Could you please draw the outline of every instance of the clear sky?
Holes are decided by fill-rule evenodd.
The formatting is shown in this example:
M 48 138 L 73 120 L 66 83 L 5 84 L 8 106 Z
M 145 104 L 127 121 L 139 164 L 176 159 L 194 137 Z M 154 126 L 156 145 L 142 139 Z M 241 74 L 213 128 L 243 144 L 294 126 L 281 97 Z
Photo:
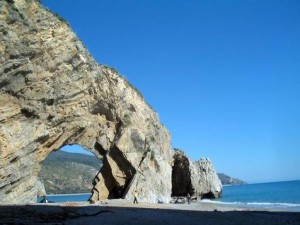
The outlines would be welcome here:
M 300 1 L 296 0 L 196 0 L 88 0 L 42 0 L 43 4 L 67 20 L 75 32 L 98 62 L 114 67 L 142 92 L 147 102 L 155 108 L 159 115 L 162 123 L 170 130 L 172 137 L 172 146 L 183 149 L 193 161 L 205 156 L 212 160 L 217 171 L 252 182 L 261 182 L 300 179 Z

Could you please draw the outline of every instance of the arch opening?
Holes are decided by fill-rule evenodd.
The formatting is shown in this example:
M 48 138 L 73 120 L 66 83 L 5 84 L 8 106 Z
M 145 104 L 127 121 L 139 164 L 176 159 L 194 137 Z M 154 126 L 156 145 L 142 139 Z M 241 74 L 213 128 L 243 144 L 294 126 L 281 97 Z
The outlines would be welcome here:
M 178 150 L 174 154 L 173 158 L 172 175 L 172 197 L 187 196 L 188 194 L 192 196 L 194 192 L 191 181 L 190 163 L 188 158 L 184 155 L 182 151 Z
M 96 176 L 99 172 L 102 166 L 102 160 L 98 158 L 90 151 L 85 149 L 77 144 L 72 145 L 66 145 L 56 151 L 50 153 L 41 164 L 41 168 L 38 175 L 38 197 L 37 201 L 39 202 L 43 200 L 45 195 L 51 199 L 56 195 L 60 195 L 59 201 L 87 201 L 91 194 L 93 187 L 93 182 Z M 79 197 L 79 193 L 85 193 L 83 197 Z M 62 196 L 68 194 L 69 196 L 64 199 Z M 72 198 L 71 199 L 72 194 L 77 194 Z

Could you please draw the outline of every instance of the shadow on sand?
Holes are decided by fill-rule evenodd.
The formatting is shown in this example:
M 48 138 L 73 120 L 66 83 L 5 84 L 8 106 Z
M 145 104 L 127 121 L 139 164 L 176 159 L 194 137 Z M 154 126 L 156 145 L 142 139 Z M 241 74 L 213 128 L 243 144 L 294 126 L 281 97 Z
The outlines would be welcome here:
M 148 225 L 153 224 L 196 225 L 241 225 L 245 224 L 258 225 L 300 225 L 300 213 L 296 212 L 279 212 L 257 211 L 228 211 L 224 212 L 218 211 L 196 211 L 165 209 L 141 208 L 124 207 L 102 206 L 72 206 L 71 204 L 67 206 L 51 205 L 44 205 L 16 205 L 0 206 L 0 225 L 13 224 L 115 224 L 119 225 L 126 224 L 126 225 L 137 224 Z

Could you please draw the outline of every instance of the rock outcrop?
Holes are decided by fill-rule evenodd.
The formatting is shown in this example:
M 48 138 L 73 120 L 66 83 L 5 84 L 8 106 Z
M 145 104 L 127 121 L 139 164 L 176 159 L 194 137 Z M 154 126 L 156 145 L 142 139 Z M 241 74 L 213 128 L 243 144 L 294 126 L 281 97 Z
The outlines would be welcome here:
M 156 113 L 145 101 L 141 95 L 123 78 L 114 69 L 99 65 L 90 55 L 81 42 L 62 19 L 42 7 L 37 0 L 1 0 L 0 5 L 0 161 L 0 202 L 5 203 L 24 203 L 35 202 L 37 194 L 37 176 L 41 163 L 49 153 L 69 144 L 78 144 L 103 159 L 103 166 L 93 183 L 92 200 L 97 201 L 101 199 L 122 197 L 131 198 L 133 191 L 137 189 L 141 201 L 155 202 L 159 200 L 168 201 L 171 194 L 171 170 L 172 157 L 169 132 L 162 126 Z
M 173 158 L 172 183 L 172 196 L 185 196 L 188 194 L 202 198 L 218 198 L 222 191 L 222 186 L 221 182 L 214 169 L 212 162 L 208 158 L 203 158 L 198 161 L 192 161 L 185 155 L 183 151 L 176 149 L 174 152 Z

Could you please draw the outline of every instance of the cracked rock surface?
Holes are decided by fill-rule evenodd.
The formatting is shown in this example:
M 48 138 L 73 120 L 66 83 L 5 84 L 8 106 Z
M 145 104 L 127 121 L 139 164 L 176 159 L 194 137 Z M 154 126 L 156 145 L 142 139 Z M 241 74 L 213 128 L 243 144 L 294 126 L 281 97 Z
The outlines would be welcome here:
M 94 180 L 91 200 L 95 201 L 108 198 L 124 198 L 131 199 L 133 192 L 137 189 L 140 201 L 156 202 L 160 200 L 167 202 L 171 195 L 172 154 L 169 132 L 162 126 L 156 113 L 145 101 L 141 95 L 123 78 L 114 69 L 100 65 L 93 59 L 80 41 L 65 22 L 44 8 L 36 0 L 0 0 L 0 161 L 0 202 L 5 203 L 26 203 L 35 202 L 37 193 L 37 175 L 40 168 L 40 164 L 50 152 L 55 151 L 68 144 L 78 144 L 90 151 L 103 160 L 103 166 Z

